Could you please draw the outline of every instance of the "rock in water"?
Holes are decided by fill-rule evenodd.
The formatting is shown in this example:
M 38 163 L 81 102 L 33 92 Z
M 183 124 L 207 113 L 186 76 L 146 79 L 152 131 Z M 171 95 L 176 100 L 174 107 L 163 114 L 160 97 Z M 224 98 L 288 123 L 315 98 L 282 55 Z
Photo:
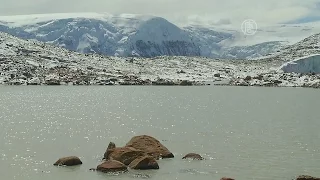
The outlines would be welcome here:
M 236 179 L 224 177 L 219 180 L 234 180 Z
M 201 155 L 194 153 L 190 153 L 186 155 L 181 159 L 188 159 L 199 160 L 203 160 L 203 156 L 202 158 Z
M 301 175 L 299 176 L 298 176 L 296 180 L 320 180 L 320 178 L 318 178 L 306 175 Z
M 126 145 L 126 147 L 132 147 L 136 149 L 140 150 L 147 153 L 148 155 L 152 156 L 156 159 L 163 158 L 174 158 L 174 155 L 163 145 L 157 140 L 154 138 L 150 136 L 144 135 L 140 135 L 142 136 L 136 136 L 131 139 Z
M 104 155 L 104 158 L 102 159 L 106 159 L 106 157 L 110 157 L 109 156 L 112 151 L 112 149 L 115 149 L 116 147 L 115 143 L 111 142 L 110 142 Z
M 102 172 L 106 173 L 113 172 L 123 172 L 127 171 L 127 166 L 124 164 L 118 161 L 114 160 L 108 160 L 103 163 L 99 165 L 98 165 L 96 170 Z
M 116 147 L 115 143 L 111 142 L 110 142 L 107 149 L 112 149 L 116 148 Z
M 157 162 L 153 157 L 149 156 L 143 156 L 145 157 L 140 157 L 131 162 L 129 166 L 132 169 L 141 170 L 158 169 L 159 169 L 159 166 Z
M 107 151 L 104 158 L 108 160 L 116 160 L 126 165 L 128 165 L 134 160 L 139 157 L 147 155 L 146 154 L 146 153 L 140 150 L 138 150 L 132 147 L 118 147 Z
M 56 163 L 55 161 L 54 166 L 73 166 L 82 164 L 82 162 L 78 157 L 74 156 L 69 156 L 71 157 L 66 157 L 60 158 Z

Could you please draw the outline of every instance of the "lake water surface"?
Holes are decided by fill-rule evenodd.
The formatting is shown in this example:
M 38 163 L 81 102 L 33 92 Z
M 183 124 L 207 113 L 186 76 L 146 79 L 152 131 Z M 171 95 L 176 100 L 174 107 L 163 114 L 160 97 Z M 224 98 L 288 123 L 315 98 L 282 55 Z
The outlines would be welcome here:
M 81 87 L 70 87 L 66 86 L 54 87 L 22 87 L 0 86 L 0 172 L 2 180 L 51 180 L 66 179 L 89 180 L 119 179 L 124 180 L 143 179 L 147 178 L 146 173 L 152 180 L 172 180 L 176 179 L 187 180 L 218 180 L 224 176 L 232 177 L 238 180 L 275 180 L 292 179 L 297 175 L 306 174 L 320 177 L 320 91 L 314 89 L 235 87 L 217 87 L 213 86 L 197 87 L 102 87 L 95 86 Z M 89 171 L 89 169 L 98 165 L 110 141 L 114 141 L 118 147 L 126 144 L 132 136 L 146 134 L 156 137 L 175 155 L 175 159 L 159 160 L 160 169 L 153 171 L 140 171 L 119 175 L 109 175 Z M 69 168 L 63 167 L 59 168 L 52 165 L 58 158 L 71 155 L 79 156 L 84 164 L 80 166 Z M 183 155 L 190 152 L 198 152 L 207 159 L 203 161 L 192 161 L 182 160 Z

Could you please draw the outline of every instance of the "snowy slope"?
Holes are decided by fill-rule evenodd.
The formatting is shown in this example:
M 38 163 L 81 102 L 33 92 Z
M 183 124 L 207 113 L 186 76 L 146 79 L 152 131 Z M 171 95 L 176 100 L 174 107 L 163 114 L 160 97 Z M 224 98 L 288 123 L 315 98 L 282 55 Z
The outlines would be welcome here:
M 265 57 L 264 59 L 270 61 L 286 62 L 295 60 L 300 58 L 307 57 L 310 55 L 319 54 L 320 54 L 320 33 L 319 33 L 308 37 L 294 44 L 281 49 L 277 51 L 277 52 Z
M 320 74 L 320 54 L 317 54 L 313 55 L 301 58 L 285 63 L 280 69 L 284 71 L 285 72 L 289 72 L 289 73 L 293 72 L 298 73 L 315 73 Z

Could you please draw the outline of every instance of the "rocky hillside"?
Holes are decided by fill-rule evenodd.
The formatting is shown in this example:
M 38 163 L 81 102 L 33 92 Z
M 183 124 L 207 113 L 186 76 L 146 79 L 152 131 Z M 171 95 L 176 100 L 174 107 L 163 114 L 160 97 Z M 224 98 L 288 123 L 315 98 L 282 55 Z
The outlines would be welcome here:
M 110 57 L 94 54 L 84 54 L 66 50 L 66 49 L 31 40 L 23 40 L 4 33 L 0 33 L 0 84 L 13 85 L 188 85 L 215 84 L 249 86 L 289 86 L 320 87 L 320 75 L 314 74 L 299 74 L 290 72 L 286 73 L 275 70 L 280 68 L 274 65 L 276 61 L 259 61 L 237 60 L 233 61 L 227 60 L 223 61 L 198 57 L 172 56 L 164 56 L 153 58 L 136 58 Z

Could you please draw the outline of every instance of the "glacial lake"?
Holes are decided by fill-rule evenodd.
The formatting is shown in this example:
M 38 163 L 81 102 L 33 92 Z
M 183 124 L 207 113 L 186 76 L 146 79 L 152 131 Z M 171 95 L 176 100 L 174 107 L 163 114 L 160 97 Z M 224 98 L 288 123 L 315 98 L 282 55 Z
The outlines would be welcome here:
M 217 180 L 225 176 L 241 180 L 291 180 L 297 175 L 305 174 L 320 177 L 320 91 L 315 89 L 291 88 L 224 87 L 211 86 L 199 87 L 142 87 L 116 86 L 112 87 L 92 86 L 61 86 L 57 87 L 41 86 L 28 87 L 0 86 L 0 172 L 2 180 L 56 180 L 60 179 L 93 180 L 132 180 L 136 179 L 173 180 L 177 179 L 184 180 Z M 110 175 L 88 171 L 99 164 L 110 141 L 115 142 L 117 146 L 122 146 L 134 136 L 144 134 L 151 135 L 158 139 L 175 155 L 174 159 L 159 160 L 160 169 L 152 171 L 132 171 L 126 174 Z M 71 155 L 79 156 L 83 163 L 80 167 L 56 167 L 52 165 L 58 158 Z M 200 154 L 206 159 L 202 161 L 190 161 L 181 159 L 186 153 L 195 152 Z

